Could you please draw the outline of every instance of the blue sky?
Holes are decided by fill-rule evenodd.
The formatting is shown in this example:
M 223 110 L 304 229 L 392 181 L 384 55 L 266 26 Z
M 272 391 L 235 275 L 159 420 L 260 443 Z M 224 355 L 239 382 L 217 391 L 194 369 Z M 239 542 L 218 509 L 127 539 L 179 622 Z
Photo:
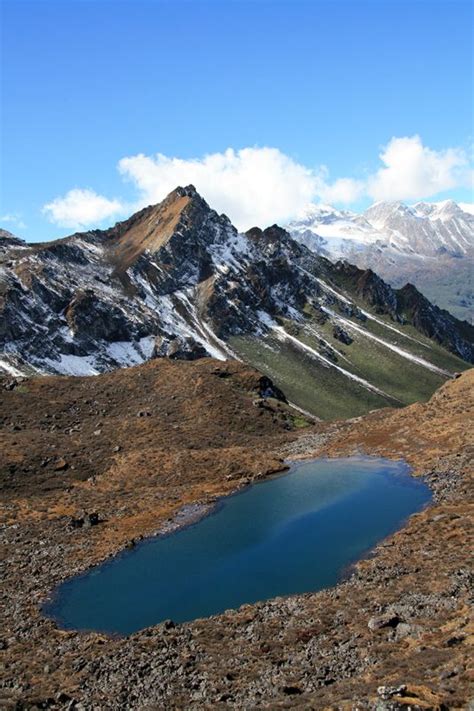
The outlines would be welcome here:
M 29 239 L 48 239 L 82 228 L 111 224 L 143 204 L 160 199 L 176 181 L 193 182 L 209 201 L 243 227 L 258 221 L 283 221 L 310 199 L 360 209 L 377 199 L 456 199 L 472 202 L 468 173 L 473 141 L 472 82 L 472 2 L 460 0 L 312 0 L 188 0 L 3 0 L 1 225 Z

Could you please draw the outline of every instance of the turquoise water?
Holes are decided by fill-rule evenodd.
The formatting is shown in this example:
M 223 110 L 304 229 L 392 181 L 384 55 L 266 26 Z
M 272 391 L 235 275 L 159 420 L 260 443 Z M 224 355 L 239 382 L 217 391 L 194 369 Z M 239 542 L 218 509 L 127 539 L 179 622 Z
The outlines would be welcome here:
M 409 476 L 407 464 L 380 459 L 379 458 L 320 459 L 294 464 L 288 473 L 256 484 L 237 494 L 224 498 L 213 513 L 195 524 L 170 535 L 151 539 L 78 577 L 70 579 L 58 588 L 54 597 L 44 609 L 65 628 L 128 634 L 167 619 L 182 622 L 219 613 L 227 609 L 281 595 L 318 590 L 336 584 L 346 566 L 359 558 L 379 541 L 398 528 L 410 514 L 422 508 L 430 498 L 429 487 Z

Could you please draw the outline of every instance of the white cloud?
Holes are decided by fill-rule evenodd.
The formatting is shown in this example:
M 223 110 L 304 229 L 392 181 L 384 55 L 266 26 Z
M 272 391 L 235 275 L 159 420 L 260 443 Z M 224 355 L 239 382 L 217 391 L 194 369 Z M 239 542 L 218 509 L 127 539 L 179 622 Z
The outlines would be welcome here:
M 62 227 L 77 229 L 83 229 L 90 225 L 93 225 L 120 213 L 124 210 L 121 202 L 115 199 L 111 200 L 94 192 L 92 189 L 76 189 L 69 190 L 63 197 L 58 197 L 43 207 L 43 211 L 50 221 Z
M 467 213 L 472 214 L 474 215 L 474 203 L 472 203 L 460 202 L 459 205 L 462 210 Z
M 318 188 L 318 197 L 326 203 L 330 204 L 337 203 L 350 204 L 355 202 L 365 195 L 365 185 L 364 181 L 351 178 L 341 178 L 332 183 L 321 183 Z
M 184 160 L 179 158 L 172 158 L 159 154 L 150 157 L 142 154 L 122 159 L 119 163 L 119 170 L 126 178 L 132 181 L 141 193 L 140 205 L 155 203 L 161 200 L 178 185 L 193 184 L 214 209 L 227 214 L 237 227 L 246 229 L 252 226 L 287 221 L 292 215 L 315 197 L 319 177 L 316 173 L 274 148 L 245 148 L 237 151 L 229 149 L 222 153 L 214 153 L 199 159 Z
M 118 170 L 137 190 L 138 196 L 133 205 L 103 197 L 90 190 L 75 189 L 45 205 L 43 211 L 51 221 L 65 227 L 83 228 L 118 215 L 127 215 L 146 205 L 159 202 L 175 187 L 192 183 L 214 209 L 225 213 L 240 230 L 256 225 L 263 226 L 276 222 L 284 224 L 293 218 L 310 202 L 321 202 L 337 204 L 350 204 L 367 197 L 377 200 L 413 200 L 426 199 L 469 182 L 469 167 L 465 152 L 457 147 L 438 151 L 423 145 L 419 136 L 392 138 L 379 155 L 383 166 L 373 174 L 360 179 L 344 176 L 331 183 L 327 167 L 309 168 L 274 147 L 249 147 L 238 150 L 230 148 L 223 152 L 210 154 L 201 158 L 185 159 L 158 154 L 149 156 L 142 154 L 125 157 L 119 161 Z
M 465 152 L 458 148 L 453 148 L 437 151 L 423 145 L 420 137 L 416 135 L 411 137 L 392 138 L 379 156 L 384 166 L 367 179 L 367 194 L 375 200 L 413 200 L 426 198 L 462 185 L 467 185 L 470 180 L 468 162 Z
M 0 223 L 10 223 L 14 225 L 20 229 L 25 229 L 26 225 L 23 221 L 20 214 L 16 213 L 9 213 L 0 216 Z

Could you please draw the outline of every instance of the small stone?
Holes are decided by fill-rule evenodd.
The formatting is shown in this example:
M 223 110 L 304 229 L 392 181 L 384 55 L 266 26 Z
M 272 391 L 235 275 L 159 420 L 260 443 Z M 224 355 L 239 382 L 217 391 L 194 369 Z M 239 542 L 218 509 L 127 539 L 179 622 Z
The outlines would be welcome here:
M 333 336 L 344 344 L 349 346 L 353 341 L 352 337 L 343 329 L 340 326 L 336 325 L 333 330 Z
M 287 685 L 289 686 L 285 686 L 282 688 L 282 692 L 287 695 L 299 695 L 303 693 L 301 689 L 299 687 L 291 685 Z
M 54 466 L 54 470 L 57 471 L 62 471 L 67 469 L 69 465 L 68 465 L 67 461 L 63 458 L 59 458 L 55 463 Z
M 84 524 L 84 519 L 81 517 L 70 517 L 69 521 L 68 522 L 68 528 L 72 529 L 76 529 L 81 528 Z
M 58 692 L 58 694 L 56 696 L 56 701 L 60 703 L 64 703 L 69 701 L 72 699 L 71 698 L 67 693 L 63 692 Z
M 89 528 L 89 527 L 97 525 L 99 522 L 99 515 L 96 511 L 92 513 L 86 513 L 83 520 L 83 524 L 85 528 Z
M 396 628 L 396 640 L 404 638 L 408 636 L 418 636 L 417 631 L 418 628 L 411 625 L 407 623 L 399 623 Z
M 462 635 L 453 635 L 453 636 L 449 638 L 446 642 L 446 646 L 451 647 L 456 646 L 464 641 L 465 637 Z

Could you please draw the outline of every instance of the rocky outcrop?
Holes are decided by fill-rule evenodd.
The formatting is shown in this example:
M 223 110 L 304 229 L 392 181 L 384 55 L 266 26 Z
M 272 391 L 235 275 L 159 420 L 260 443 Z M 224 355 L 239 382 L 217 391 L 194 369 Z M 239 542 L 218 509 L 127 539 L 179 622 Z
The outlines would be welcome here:
M 343 329 L 339 326 L 336 325 L 333 330 L 333 334 L 336 339 L 340 341 L 344 344 L 346 345 L 350 345 L 353 341 L 353 340 L 349 334 Z
M 448 312 L 432 304 L 412 284 L 408 284 L 396 291 L 397 301 L 397 313 L 420 332 L 439 343 L 447 349 L 457 353 L 465 360 L 469 362 L 474 362 L 474 326 L 465 321 L 460 322 Z
M 344 285 L 348 288 L 352 290 L 368 304 L 373 307 L 376 313 L 386 314 L 396 318 L 397 310 L 397 303 L 396 296 L 392 288 L 370 269 L 366 270 L 362 270 L 353 265 L 346 262 L 337 262 L 335 266 L 339 277 Z
M 411 284 L 407 284 L 401 289 L 393 289 L 370 269 L 366 270 L 360 269 L 346 262 L 337 262 L 335 266 L 340 280 L 341 285 L 354 292 L 374 308 L 375 313 L 388 315 L 394 320 L 402 324 L 406 323 L 411 325 L 421 333 L 432 339 L 451 352 L 455 353 L 468 362 L 474 362 L 474 326 L 465 321 L 460 321 L 446 311 L 434 305 Z
M 192 338 L 173 337 L 169 339 L 159 338 L 155 349 L 153 353 L 154 357 L 166 357 L 175 360 L 195 360 L 208 356 L 206 349 Z

